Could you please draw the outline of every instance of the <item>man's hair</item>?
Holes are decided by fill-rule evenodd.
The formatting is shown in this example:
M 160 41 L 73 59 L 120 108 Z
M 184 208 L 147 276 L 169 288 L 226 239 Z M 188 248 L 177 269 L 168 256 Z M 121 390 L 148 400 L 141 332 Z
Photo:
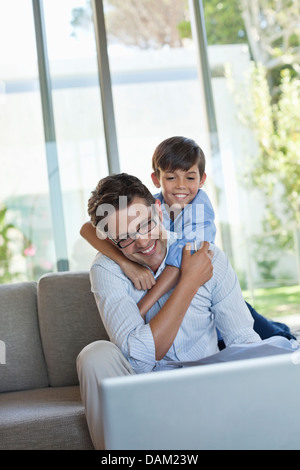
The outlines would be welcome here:
M 155 199 L 146 186 L 136 177 L 125 173 L 115 174 L 106 177 L 100 180 L 95 188 L 92 192 L 88 202 L 88 211 L 92 224 L 96 227 L 99 221 L 104 217 L 97 215 L 97 209 L 102 204 L 111 204 L 117 211 L 119 208 L 120 196 L 127 196 L 127 205 L 129 206 L 134 198 L 137 197 L 144 199 L 146 205 L 150 206 L 155 203 Z
M 197 143 L 193 140 L 182 136 L 176 136 L 165 139 L 157 146 L 152 157 L 152 167 L 158 178 L 161 170 L 164 171 L 174 172 L 176 170 L 181 170 L 188 171 L 195 163 L 198 167 L 201 179 L 205 171 L 205 157 L 204 153 Z

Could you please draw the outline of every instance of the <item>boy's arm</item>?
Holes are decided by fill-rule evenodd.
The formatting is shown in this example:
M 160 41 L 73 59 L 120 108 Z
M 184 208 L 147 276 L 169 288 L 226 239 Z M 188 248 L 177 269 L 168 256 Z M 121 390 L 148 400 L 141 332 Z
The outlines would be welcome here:
M 85 222 L 81 228 L 80 235 L 96 249 L 118 264 L 124 273 L 134 284 L 135 288 L 144 290 L 151 289 L 156 282 L 152 274 L 148 268 L 131 261 L 125 257 L 119 249 L 106 239 L 100 239 L 97 235 L 95 227 L 93 226 L 91 222 Z
M 145 295 L 137 304 L 139 308 L 142 317 L 145 318 L 147 311 L 153 306 L 156 301 L 176 285 L 179 279 L 180 275 L 180 269 L 176 267 L 167 265 L 157 280 L 156 283 Z
M 144 318 L 147 312 L 159 298 L 175 286 L 180 276 L 180 271 L 178 268 L 171 266 L 167 266 L 159 277 L 156 282 L 149 269 L 129 260 L 113 245 L 109 241 L 98 238 L 96 230 L 90 222 L 86 222 L 82 227 L 80 231 L 81 236 L 91 244 L 96 250 L 101 252 L 114 261 L 120 266 L 126 276 L 133 282 L 134 286 L 138 289 L 148 290 L 148 291 L 138 304 L 139 309 L 142 316 Z

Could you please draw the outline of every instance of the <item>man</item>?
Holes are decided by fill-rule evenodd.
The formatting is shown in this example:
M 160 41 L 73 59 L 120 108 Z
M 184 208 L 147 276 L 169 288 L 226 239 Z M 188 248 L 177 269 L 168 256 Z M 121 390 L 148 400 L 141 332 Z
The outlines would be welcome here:
M 253 319 L 244 301 L 237 278 L 225 254 L 215 246 L 210 248 L 206 241 L 196 253 L 187 246 L 183 249 L 180 279 L 174 289 L 163 295 L 148 312 L 144 320 L 140 314 L 137 304 L 146 291 L 136 290 L 118 264 L 99 252 L 90 272 L 91 284 L 101 317 L 111 341 L 99 341 L 87 346 L 79 355 L 77 365 L 81 391 L 91 436 L 96 449 L 103 449 L 103 439 L 100 403 L 101 381 L 107 377 L 169 369 L 168 361 L 191 361 L 215 354 L 218 350 L 217 327 L 226 344 L 257 342 L 261 338 L 253 331 Z M 135 177 L 125 174 L 120 174 L 102 178 L 89 201 L 89 213 L 93 224 L 130 260 L 148 267 L 156 278 L 162 273 L 169 248 L 176 240 L 174 234 L 167 233 L 162 224 L 162 213 L 159 200 L 155 200 L 147 188 Z

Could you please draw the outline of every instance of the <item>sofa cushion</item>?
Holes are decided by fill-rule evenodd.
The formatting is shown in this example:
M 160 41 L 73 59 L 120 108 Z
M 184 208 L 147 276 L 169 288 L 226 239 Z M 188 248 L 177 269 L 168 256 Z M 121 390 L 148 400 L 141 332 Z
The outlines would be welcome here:
M 72 387 L 51 387 L 40 389 L 0 394 L 1 423 L 0 430 L 0 450 L 74 450 L 93 449 L 87 426 L 83 405 L 80 398 L 79 386 Z
M 38 282 L 38 311 L 41 335 L 48 372 L 50 386 L 78 385 L 78 380 L 76 366 L 76 358 L 83 347 L 96 340 L 103 339 L 107 340 L 108 336 L 101 320 L 90 285 L 89 272 L 73 272 L 53 273 L 44 275 Z
M 5 284 L 0 285 L 0 336 L 2 356 L 0 363 L 0 392 L 4 392 L 43 387 L 48 386 L 48 380 L 46 366 L 42 350 L 41 341 L 39 331 L 37 311 L 37 287 L 35 282 L 21 282 L 23 283 Z

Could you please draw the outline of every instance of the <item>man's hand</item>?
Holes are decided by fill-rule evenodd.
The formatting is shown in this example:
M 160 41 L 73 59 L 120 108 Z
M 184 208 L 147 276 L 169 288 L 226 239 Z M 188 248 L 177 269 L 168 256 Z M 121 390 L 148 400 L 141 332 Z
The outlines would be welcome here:
M 212 262 L 213 254 L 212 250 L 209 250 L 210 245 L 208 242 L 204 242 L 201 248 L 196 252 L 192 254 L 192 248 L 191 243 L 187 243 L 183 250 L 182 254 L 181 273 L 181 279 L 187 281 L 195 290 L 195 292 L 212 277 L 213 273 L 213 267 Z

